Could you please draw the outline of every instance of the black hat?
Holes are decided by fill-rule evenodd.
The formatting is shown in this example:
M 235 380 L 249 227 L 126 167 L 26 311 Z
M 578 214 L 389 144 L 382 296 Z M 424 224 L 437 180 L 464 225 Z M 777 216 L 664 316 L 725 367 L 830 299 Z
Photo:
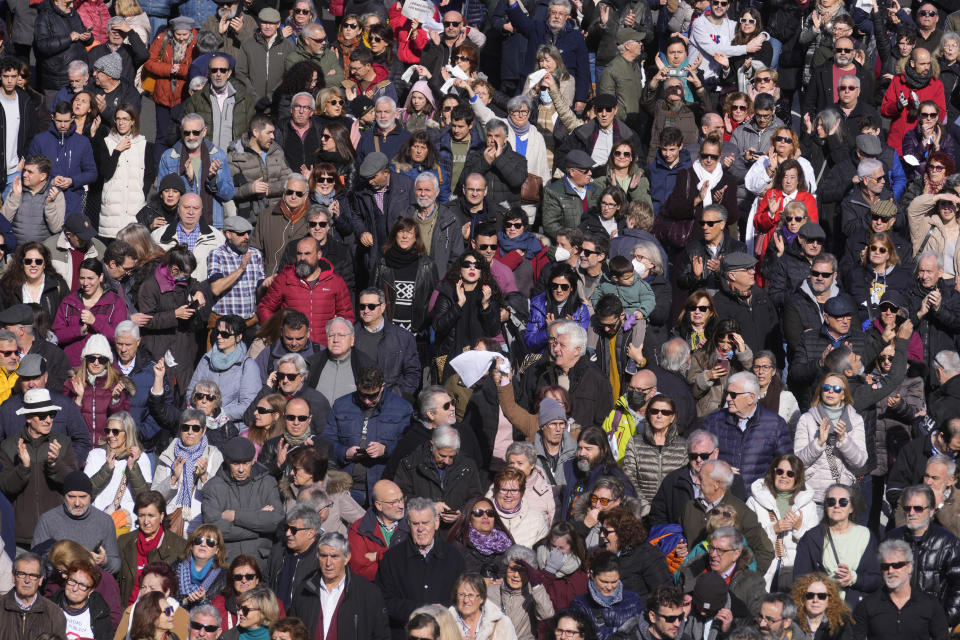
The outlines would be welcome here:
M 809 240 L 826 240 L 826 235 L 825 230 L 817 223 L 808 221 L 801 226 L 798 233 L 799 236 Z
M 222 453 L 225 461 L 230 462 L 248 462 L 253 460 L 256 455 L 256 450 L 252 441 L 245 437 L 235 436 L 226 442 L 221 448 Z
M 907 305 L 905 297 L 898 291 L 888 287 L 887 289 L 881 298 L 879 306 L 886 304 L 891 304 L 895 306 L 899 309 L 904 309 Z
M 592 102 L 594 109 L 599 109 L 603 108 L 610 109 L 616 108 L 618 104 L 616 96 L 609 94 L 600 94 L 595 96 Z
M 753 256 L 743 252 L 733 252 L 725 255 L 721 258 L 721 271 L 725 273 L 752 268 L 757 264 L 757 259 Z
M 31 307 L 26 304 L 15 304 L 0 312 L 0 326 L 23 325 L 28 326 L 32 326 L 35 320 L 34 313 Z
M 350 102 L 350 109 L 351 113 L 355 118 L 360 119 L 375 106 L 372 99 L 364 95 L 360 95 Z
M 74 213 L 67 216 L 63 225 L 63 230 L 74 234 L 84 242 L 90 242 L 96 234 L 96 230 L 88 217 L 81 213 Z
M 186 187 L 181 177 L 176 174 L 168 174 L 160 180 L 158 187 L 158 192 L 162 193 L 164 191 L 168 189 L 174 189 L 180 192 L 181 195 L 186 192 Z
M 717 573 L 710 571 L 704 573 L 697 577 L 692 594 L 693 598 L 693 607 L 695 612 L 703 611 L 708 612 L 711 616 L 721 609 L 726 605 L 729 588 L 723 577 Z
M 76 470 L 67 475 L 62 484 L 62 495 L 72 492 L 84 492 L 93 495 L 93 488 L 91 479 L 82 471 Z
M 845 295 L 838 295 L 826 301 L 823 307 L 824 313 L 833 317 L 851 316 L 855 313 L 856 309 L 851 300 Z

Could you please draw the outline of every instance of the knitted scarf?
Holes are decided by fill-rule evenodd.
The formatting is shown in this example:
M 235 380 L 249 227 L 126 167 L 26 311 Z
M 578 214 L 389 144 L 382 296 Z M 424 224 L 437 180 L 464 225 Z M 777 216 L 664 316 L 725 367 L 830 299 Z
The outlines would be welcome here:
M 284 440 L 288 443 L 294 447 L 298 447 L 303 446 L 306 442 L 312 435 L 309 430 L 301 436 L 295 436 L 289 433 L 285 432 L 283 435 Z
M 193 181 L 187 181 L 187 191 L 200 195 L 202 203 L 202 221 L 208 225 L 213 223 L 213 194 L 205 187 L 211 161 L 209 147 L 213 144 L 208 141 L 202 141 L 200 145 L 200 155 L 201 161 L 200 176 L 193 175 Z M 180 160 L 177 174 L 186 177 L 186 166 L 191 163 L 190 152 L 182 142 L 176 142 L 175 148 L 180 154 Z
M 282 213 L 290 222 L 294 224 L 300 220 L 305 214 L 310 204 L 309 197 L 295 210 L 291 210 L 282 198 L 280 204 Z
M 191 507 L 194 489 L 195 465 L 203 456 L 208 446 L 207 434 L 204 434 L 199 443 L 192 448 L 184 447 L 179 437 L 174 440 L 174 449 L 173 454 L 174 460 L 181 457 L 186 460 L 181 474 L 180 484 L 175 501 L 175 505 L 183 507 Z
M 481 555 L 488 556 L 505 552 L 513 543 L 505 532 L 495 528 L 488 534 L 484 534 L 472 527 L 468 527 L 468 540 L 471 546 L 478 551 Z
M 221 570 L 218 568 L 214 567 L 214 558 L 210 558 L 201 570 L 198 571 L 194 569 L 194 563 L 191 557 L 188 556 L 186 560 L 182 561 L 177 567 L 177 575 L 179 587 L 179 592 L 182 596 L 186 596 L 203 588 L 209 595 L 211 587 L 217 578 Z
M 407 267 L 417 262 L 420 257 L 414 249 L 402 250 L 398 245 L 394 245 L 389 248 L 385 254 L 385 264 L 391 268 L 402 268 Z
M 161 527 L 152 540 L 147 540 L 142 531 L 138 531 L 136 546 L 136 557 L 137 569 L 134 575 L 134 583 L 129 602 L 126 604 L 131 604 L 136 601 L 139 591 L 139 582 L 142 569 L 149 563 L 149 553 L 157 549 L 162 542 L 164 531 Z
M 917 90 L 925 88 L 930 82 L 932 78 L 932 70 L 928 69 L 926 73 L 922 74 L 918 73 L 909 63 L 904 68 L 904 75 L 905 83 L 911 90 Z
M 210 355 L 210 361 L 212 370 L 218 372 L 222 372 L 227 370 L 246 356 L 246 349 L 239 345 L 236 346 L 233 351 L 228 354 L 223 352 L 215 345 L 211 348 Z
M 622 600 L 623 594 L 623 583 L 619 582 L 616 588 L 612 594 L 606 597 L 597 590 L 592 580 L 591 579 L 588 583 L 589 592 L 594 601 L 604 608 L 609 608 L 614 606 Z
M 514 238 L 508 237 L 505 232 L 500 231 L 498 234 L 501 255 L 505 255 L 511 251 L 519 249 L 523 251 L 525 259 L 532 260 L 542 249 L 542 245 L 536 235 L 530 232 L 525 232 Z

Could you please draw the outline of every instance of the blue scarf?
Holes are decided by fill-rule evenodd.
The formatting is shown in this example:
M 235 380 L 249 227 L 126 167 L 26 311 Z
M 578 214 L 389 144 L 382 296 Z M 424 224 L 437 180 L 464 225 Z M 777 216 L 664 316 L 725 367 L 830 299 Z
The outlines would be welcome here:
M 592 580 L 588 581 L 588 586 L 591 597 L 600 605 L 605 608 L 610 608 L 617 604 L 622 600 L 623 594 L 623 582 L 619 582 L 614 592 L 609 596 L 603 596 L 596 588 Z
M 223 353 L 215 344 L 211 349 L 209 353 L 209 357 L 212 370 L 218 372 L 224 372 L 242 360 L 246 354 L 246 348 L 242 343 L 237 345 L 233 351 L 229 354 Z
M 849 335 L 849 333 L 841 335 L 841 336 L 835 339 L 833 337 L 829 332 L 828 328 L 825 323 L 821 328 L 821 332 L 827 339 L 833 348 L 838 348 L 844 344 Z
M 269 640 L 269 628 L 265 626 L 260 626 L 253 629 L 248 629 L 240 628 L 239 635 L 240 640 Z
M 525 232 L 515 238 L 510 238 L 502 231 L 498 233 L 499 244 L 503 256 L 514 250 L 520 249 L 525 252 L 524 257 L 529 260 L 533 260 L 542 249 L 542 245 L 536 235 L 530 232 Z
M 197 461 L 202 457 L 208 445 L 206 432 L 198 444 L 191 448 L 184 447 L 180 439 L 176 437 L 174 444 L 173 459 L 175 460 L 179 457 L 183 457 L 186 461 L 182 470 L 180 486 L 174 504 L 182 507 L 192 505 L 191 497 L 194 490 L 194 472 Z
M 201 588 L 205 590 L 208 596 L 212 597 L 211 588 L 219 575 L 221 570 L 213 566 L 214 558 L 211 558 L 200 571 L 195 571 L 193 558 L 189 556 L 177 566 L 177 575 L 179 587 L 179 592 L 181 596 L 185 596 L 197 591 Z

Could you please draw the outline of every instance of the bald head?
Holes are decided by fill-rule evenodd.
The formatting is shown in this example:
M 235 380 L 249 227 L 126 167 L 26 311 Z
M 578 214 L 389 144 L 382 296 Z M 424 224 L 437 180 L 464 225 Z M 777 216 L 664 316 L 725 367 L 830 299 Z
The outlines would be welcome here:
M 704 136 L 708 136 L 712 134 L 722 132 L 724 125 L 723 117 L 716 113 L 707 113 L 702 117 L 701 129 Z
M 186 231 L 191 231 L 197 227 L 202 213 L 202 201 L 199 195 L 194 193 L 186 193 L 180 199 L 178 206 L 178 214 L 182 228 Z
M 631 386 L 636 389 L 642 389 L 650 396 L 656 393 L 657 379 L 655 374 L 649 370 L 643 369 L 634 374 L 631 379 Z
M 402 496 L 402 492 L 398 485 L 393 481 L 384 479 L 375 483 L 373 487 L 373 499 L 378 501 L 391 500 L 398 496 Z
M 286 405 L 286 412 L 298 415 L 310 415 L 310 408 L 308 403 L 303 399 L 299 397 L 296 397 L 289 400 Z

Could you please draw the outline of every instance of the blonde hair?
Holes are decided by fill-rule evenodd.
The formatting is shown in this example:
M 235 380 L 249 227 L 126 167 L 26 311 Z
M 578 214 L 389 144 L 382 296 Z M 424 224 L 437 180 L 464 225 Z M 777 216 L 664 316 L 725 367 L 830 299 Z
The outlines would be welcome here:
M 143 10 L 138 1 L 139 0 L 116 0 L 115 7 L 116 11 L 116 15 L 123 17 L 130 17 L 139 15 L 143 13 Z
M 440 630 L 440 634 L 438 640 L 463 640 L 456 622 L 449 610 L 441 605 L 437 604 L 433 604 L 420 607 L 411 612 L 410 619 L 418 614 L 425 614 L 431 616 L 437 623 Z
M 121 411 L 109 416 L 106 423 L 108 427 L 113 422 L 119 422 L 125 434 L 125 444 L 119 456 L 127 456 L 131 447 L 136 447 L 142 451 L 143 448 L 139 440 L 137 425 L 130 413 L 126 411 Z M 104 444 L 105 449 L 108 446 Z
M 261 621 L 260 625 L 264 627 L 269 627 L 279 619 L 279 605 L 275 594 L 268 588 L 261 584 L 237 596 L 237 602 L 241 605 L 253 599 L 260 611 L 261 617 Z

